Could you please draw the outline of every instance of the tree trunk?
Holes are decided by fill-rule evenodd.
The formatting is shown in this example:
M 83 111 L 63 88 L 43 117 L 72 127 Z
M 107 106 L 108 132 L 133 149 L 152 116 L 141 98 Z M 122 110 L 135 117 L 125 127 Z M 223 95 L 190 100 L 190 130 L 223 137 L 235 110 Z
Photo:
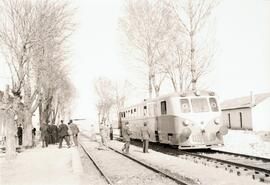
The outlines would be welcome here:
M 24 119 L 25 117 L 25 122 L 26 124 L 24 126 L 23 141 L 23 145 L 26 147 L 28 147 L 32 146 L 32 126 L 33 128 L 32 123 L 32 114 L 30 110 L 25 110 L 25 114 Z
M 190 37 L 190 41 L 191 47 L 190 45 L 191 49 L 190 47 L 191 51 L 189 52 L 191 52 L 190 57 L 191 62 L 191 66 L 192 82 L 192 90 L 195 91 L 196 89 L 196 64 L 194 58 L 195 51 L 194 46 L 193 36 L 191 32 Z
M 9 159 L 14 159 L 16 156 L 16 141 L 15 137 L 16 133 L 16 129 L 14 119 L 14 115 L 12 113 L 6 112 L 6 114 L 4 116 L 4 120 L 6 123 L 7 128 L 6 143 L 6 158 Z
M 148 80 L 148 84 L 149 88 L 148 86 L 149 93 L 149 99 L 153 98 L 152 97 L 152 81 L 151 72 L 149 72 L 148 77 L 149 82 Z

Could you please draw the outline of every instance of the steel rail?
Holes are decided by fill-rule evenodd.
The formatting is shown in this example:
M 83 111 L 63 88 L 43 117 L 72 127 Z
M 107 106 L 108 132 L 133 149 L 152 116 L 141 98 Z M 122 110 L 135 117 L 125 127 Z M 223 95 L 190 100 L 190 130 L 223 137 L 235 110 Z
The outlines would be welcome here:
M 168 173 L 164 171 L 162 171 L 154 167 L 142 162 L 135 158 L 129 155 L 123 153 L 111 147 L 108 147 L 112 150 L 128 158 L 137 163 L 138 163 L 143 166 L 157 173 L 161 174 L 166 177 L 176 182 L 177 184 L 184 185 L 195 184 L 191 182 L 189 183 L 185 182 L 185 181 L 173 176 L 173 175 Z M 190 179 L 185 180 L 187 181 Z
M 270 162 L 270 159 L 268 158 L 256 156 L 244 154 L 231 152 L 220 150 L 211 149 L 209 150 L 210 152 L 221 153 L 231 155 L 243 157 L 251 159 L 260 160 L 266 162 Z
M 258 167 L 246 164 L 241 163 L 233 162 L 229 160 L 225 160 L 216 158 L 215 157 L 211 157 L 201 154 L 197 154 L 190 152 L 186 152 L 182 151 L 181 153 L 200 158 L 208 159 L 209 160 L 218 162 L 232 165 L 245 168 L 250 170 L 254 170 L 260 172 L 268 174 L 270 173 L 270 170 L 263 168 Z
M 175 177 L 175 175 L 168 173 L 170 172 L 161 171 L 161 170 L 143 162 L 129 155 L 122 153 L 122 152 L 115 149 L 111 147 L 107 147 L 111 150 L 123 156 L 124 156 L 137 163 L 156 173 L 160 174 L 172 180 L 178 184 L 181 185 L 194 185 L 199 183 L 196 183 L 191 179 L 185 177 L 186 179 L 184 180 L 177 177 Z M 89 138 L 87 135 L 83 134 L 80 135 L 84 135 L 82 136 Z M 189 181 L 191 182 L 186 182 Z
M 105 179 L 108 184 L 113 185 L 113 184 L 109 178 L 105 174 L 101 169 L 101 168 L 94 160 L 86 150 L 84 146 L 80 143 L 79 143 L 85 153 L 95 166 L 98 170 L 103 178 Z

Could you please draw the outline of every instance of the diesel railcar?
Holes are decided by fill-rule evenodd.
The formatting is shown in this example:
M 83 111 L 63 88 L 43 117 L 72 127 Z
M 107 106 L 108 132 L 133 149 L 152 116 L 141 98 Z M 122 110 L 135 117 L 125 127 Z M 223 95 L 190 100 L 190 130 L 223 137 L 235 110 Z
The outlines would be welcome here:
M 119 116 L 119 123 L 120 129 L 124 127 L 125 122 L 129 122 L 130 129 L 132 133 L 131 138 L 136 139 L 141 139 L 140 132 L 144 122 L 148 122 L 148 127 L 150 131 L 150 142 L 157 142 L 172 145 L 177 145 L 179 149 L 205 148 L 209 148 L 223 145 L 223 136 L 228 133 L 227 127 L 222 124 L 221 120 L 221 110 L 220 110 L 218 98 L 214 92 L 210 91 L 189 91 L 181 94 L 176 93 L 149 100 L 146 100 L 136 105 L 121 109 Z

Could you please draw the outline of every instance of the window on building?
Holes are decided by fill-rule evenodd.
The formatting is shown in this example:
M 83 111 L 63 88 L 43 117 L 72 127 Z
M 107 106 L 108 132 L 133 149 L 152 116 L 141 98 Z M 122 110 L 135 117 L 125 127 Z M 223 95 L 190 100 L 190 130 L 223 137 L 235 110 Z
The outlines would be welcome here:
M 243 123 L 242 120 L 243 122 L 242 117 L 242 112 L 239 112 L 240 120 L 240 128 L 243 128 Z
M 133 114 L 133 109 L 131 109 L 131 114 Z
M 229 128 L 231 128 L 231 116 L 229 112 L 228 114 L 228 120 Z
M 136 108 L 134 108 L 134 112 L 136 112 Z
M 161 114 L 163 115 L 167 114 L 167 112 L 166 101 L 162 101 L 161 104 Z

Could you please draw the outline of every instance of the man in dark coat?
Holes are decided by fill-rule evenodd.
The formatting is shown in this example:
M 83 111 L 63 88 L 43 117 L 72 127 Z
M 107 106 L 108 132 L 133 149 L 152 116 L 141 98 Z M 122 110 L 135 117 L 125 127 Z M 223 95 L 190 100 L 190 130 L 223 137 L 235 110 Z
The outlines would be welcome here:
M 125 141 L 125 143 L 122 149 L 122 151 L 126 153 L 127 154 L 129 153 L 130 141 L 131 132 L 129 128 L 129 122 L 126 122 L 124 127 L 123 128 L 122 132 L 124 141 Z
M 146 121 L 145 123 L 144 121 L 144 125 L 141 130 L 141 136 L 143 143 L 143 153 L 148 153 L 148 147 L 149 143 L 150 135 L 149 129 L 148 129 Z
M 51 124 L 48 123 L 47 126 L 48 124 L 48 132 L 47 130 L 48 134 L 48 144 L 53 144 L 53 137 Z
M 113 128 L 111 124 L 110 127 L 110 140 L 113 140 Z
M 70 146 L 70 145 L 68 137 L 69 136 L 68 131 L 68 126 L 62 122 L 64 121 L 62 120 L 61 119 L 61 124 L 60 124 L 58 129 L 59 141 L 59 148 L 62 148 L 62 144 L 63 140 L 64 139 L 68 146 L 69 148 Z
M 36 132 L 36 128 L 34 127 L 32 130 L 32 146 L 35 147 L 36 146 L 35 141 Z
M 51 126 L 52 134 L 52 143 L 54 144 L 58 143 L 58 129 L 56 125 L 55 124 L 54 122 Z
M 48 124 L 47 123 L 43 123 L 40 128 L 41 134 L 42 147 L 48 147 Z
M 21 124 L 20 124 L 17 129 L 18 143 L 18 145 L 22 145 L 22 144 L 23 130 Z

